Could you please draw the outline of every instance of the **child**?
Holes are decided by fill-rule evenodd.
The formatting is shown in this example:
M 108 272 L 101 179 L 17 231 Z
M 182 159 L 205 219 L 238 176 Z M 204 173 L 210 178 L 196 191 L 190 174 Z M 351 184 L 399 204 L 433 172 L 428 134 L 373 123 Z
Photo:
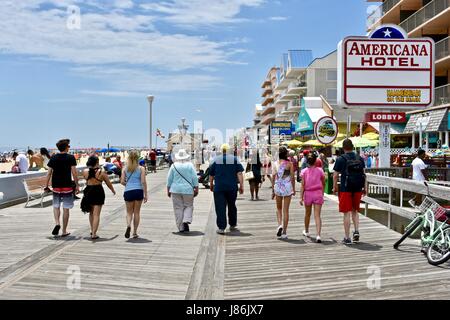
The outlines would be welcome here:
M 306 160 L 308 167 L 301 171 L 301 175 L 302 179 L 300 204 L 301 206 L 305 205 L 305 229 L 302 234 L 306 237 L 309 237 L 309 227 L 312 210 L 312 206 L 314 205 L 314 219 L 315 219 L 317 235 L 316 236 L 316 242 L 321 244 L 321 209 L 324 202 L 324 197 L 325 175 L 321 167 L 316 167 L 317 156 L 314 154 L 309 154 Z

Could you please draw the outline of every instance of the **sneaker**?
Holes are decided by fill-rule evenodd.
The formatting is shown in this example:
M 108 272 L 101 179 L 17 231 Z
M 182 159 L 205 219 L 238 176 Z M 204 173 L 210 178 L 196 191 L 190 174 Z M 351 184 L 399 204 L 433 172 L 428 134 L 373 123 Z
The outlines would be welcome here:
M 352 240 L 349 238 L 344 238 L 342 242 L 344 245 L 350 245 L 352 244 Z
M 189 226 L 189 224 L 187 223 L 183 223 L 184 230 L 182 231 L 187 232 L 189 232 L 190 231 Z
M 353 242 L 359 242 L 360 236 L 359 231 L 354 231 L 353 234 Z
M 281 237 L 283 229 L 284 228 L 280 225 L 278 228 L 277 233 L 277 237 Z
M 230 230 L 231 232 L 235 232 L 239 231 L 239 228 L 236 226 L 230 226 Z
M 316 236 L 316 241 L 317 243 L 321 243 L 322 241 L 320 236 Z
M 216 231 L 217 233 L 218 234 L 224 235 L 225 234 L 225 230 L 221 229 L 219 229 Z
M 408 203 L 409 203 L 411 207 L 415 208 L 416 207 L 415 202 L 415 200 L 413 199 L 409 200 Z
M 308 233 L 305 229 L 302 234 L 304 235 L 302 236 L 309 237 L 310 236 L 309 231 Z

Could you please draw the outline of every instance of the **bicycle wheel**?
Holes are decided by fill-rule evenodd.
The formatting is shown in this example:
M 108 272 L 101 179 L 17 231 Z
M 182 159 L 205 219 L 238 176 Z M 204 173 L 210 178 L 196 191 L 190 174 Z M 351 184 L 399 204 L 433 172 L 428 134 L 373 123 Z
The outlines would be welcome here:
M 429 263 L 435 266 L 439 265 L 446 262 L 450 259 L 450 228 L 447 228 L 437 235 L 433 241 L 428 248 L 427 253 L 427 259 Z
M 423 220 L 423 218 L 419 217 L 417 217 L 413 223 L 409 225 L 405 232 L 399 240 L 393 245 L 394 249 L 398 249 L 399 245 L 409 236 L 420 226 Z

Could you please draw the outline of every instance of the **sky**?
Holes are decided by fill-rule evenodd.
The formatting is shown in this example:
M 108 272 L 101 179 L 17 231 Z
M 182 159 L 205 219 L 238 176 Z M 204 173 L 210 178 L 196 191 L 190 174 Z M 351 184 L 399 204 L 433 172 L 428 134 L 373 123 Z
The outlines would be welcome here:
M 261 85 L 270 67 L 279 65 L 283 53 L 290 49 L 312 49 L 314 57 L 321 57 L 336 49 L 338 42 L 348 35 L 365 35 L 367 10 L 370 4 L 363 0 L 166 0 L 160 1 L 130 0 L 0 0 L 0 113 L 0 147 L 52 147 L 59 138 L 71 138 L 73 147 L 100 147 L 109 144 L 119 146 L 148 146 L 149 116 L 147 95 L 154 95 L 153 112 L 153 129 L 159 128 L 166 135 L 175 130 L 184 116 L 192 129 L 194 121 L 203 121 L 203 129 L 225 130 L 251 126 L 255 104 L 261 102 Z

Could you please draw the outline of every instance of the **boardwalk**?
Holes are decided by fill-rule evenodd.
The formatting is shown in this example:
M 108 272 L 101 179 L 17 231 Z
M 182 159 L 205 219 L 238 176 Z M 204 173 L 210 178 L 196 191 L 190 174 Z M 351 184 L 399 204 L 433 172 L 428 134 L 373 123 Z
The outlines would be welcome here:
M 47 236 L 52 228 L 51 207 L 25 209 L 21 206 L 0 210 L 0 299 L 405 299 L 450 298 L 450 269 L 448 263 L 441 267 L 432 267 L 421 254 L 416 240 L 407 240 L 400 251 L 393 250 L 392 245 L 400 235 L 365 217 L 361 217 L 361 241 L 360 245 L 346 246 L 339 243 L 343 235 L 341 217 L 332 198 L 327 198 L 323 215 L 324 224 L 322 245 L 301 237 L 303 213 L 296 200 L 292 206 L 289 241 L 278 241 L 275 236 L 276 228 L 274 205 L 272 201 L 249 202 L 249 195 L 240 196 L 238 202 L 240 232 L 219 236 L 215 234 L 215 217 L 211 193 L 203 189 L 196 201 L 196 210 L 192 232 L 189 236 L 176 234 L 171 204 L 165 193 L 165 170 L 149 176 L 150 203 L 144 206 L 139 240 L 126 240 L 123 236 L 125 229 L 125 214 L 121 196 L 108 196 L 99 235 L 103 238 L 95 243 L 90 241 L 87 217 L 77 209 L 72 212 L 71 225 L 72 237 L 66 240 L 53 240 Z M 69 289 L 67 285 L 68 271 L 79 267 L 81 274 L 80 288 Z M 381 277 L 380 289 L 368 289 L 367 280 L 372 274 L 367 270 L 379 270 Z M 262 199 L 269 199 L 269 189 L 266 183 L 262 193 Z M 119 195 L 123 187 L 115 185 Z

